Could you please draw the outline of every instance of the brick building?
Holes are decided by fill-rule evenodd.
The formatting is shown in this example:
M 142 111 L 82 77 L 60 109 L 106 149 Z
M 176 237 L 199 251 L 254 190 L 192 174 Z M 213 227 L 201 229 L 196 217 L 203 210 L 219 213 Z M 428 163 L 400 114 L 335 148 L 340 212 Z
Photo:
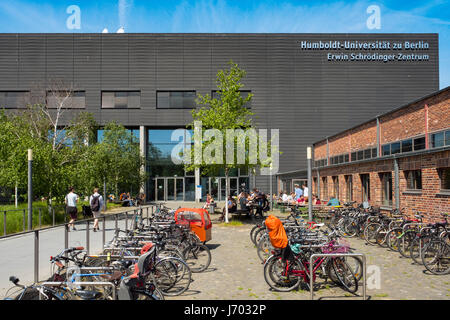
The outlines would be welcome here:
M 313 144 L 314 157 L 313 168 L 313 194 L 319 194 L 321 199 L 327 200 L 334 195 L 341 201 L 367 201 L 374 206 L 379 206 L 382 210 L 403 209 L 410 215 L 416 211 L 426 214 L 428 221 L 441 220 L 440 212 L 450 212 L 450 87 L 447 87 L 354 127 L 319 141 Z

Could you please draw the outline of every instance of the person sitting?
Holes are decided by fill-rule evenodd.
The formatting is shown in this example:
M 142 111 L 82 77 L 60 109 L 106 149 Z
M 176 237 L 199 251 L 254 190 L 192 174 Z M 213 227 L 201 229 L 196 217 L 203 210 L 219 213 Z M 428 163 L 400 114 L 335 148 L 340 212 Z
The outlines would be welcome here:
M 296 203 L 295 196 L 295 192 L 293 192 L 288 196 L 287 201 L 288 205 L 295 205 Z
M 282 195 L 282 199 L 281 197 L 283 203 L 287 204 L 289 199 L 288 200 L 288 196 L 286 192 L 284 191 L 283 191 Z
M 203 205 L 203 209 L 209 210 L 211 203 L 211 199 L 212 199 L 210 194 L 208 193 L 206 196 L 206 202 L 204 206 Z
M 321 203 L 320 199 L 316 196 L 318 195 L 313 194 L 312 197 L 312 204 L 315 205 L 320 205 Z
M 331 197 L 326 205 L 327 206 L 339 206 L 340 204 L 339 200 L 337 198 L 333 197 Z
M 240 209 L 242 210 L 249 211 L 248 202 L 248 194 L 245 192 L 243 192 L 243 193 L 239 199 Z
M 304 196 L 300 196 L 297 200 L 297 204 L 302 205 L 306 204 L 305 203 L 305 198 Z
M 234 199 L 230 196 L 228 196 L 227 207 L 228 205 L 228 213 L 233 213 L 237 211 L 237 205 Z M 222 213 L 222 220 L 224 219 L 226 211 L 226 209 L 224 206 Z

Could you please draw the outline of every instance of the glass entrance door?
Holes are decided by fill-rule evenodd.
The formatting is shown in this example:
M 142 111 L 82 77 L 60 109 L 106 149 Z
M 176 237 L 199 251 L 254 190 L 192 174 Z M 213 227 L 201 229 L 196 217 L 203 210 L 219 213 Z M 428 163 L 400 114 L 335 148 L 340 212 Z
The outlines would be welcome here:
M 175 186 L 175 200 L 179 201 L 183 201 L 184 199 L 184 178 L 176 178 L 175 181 L 176 185 Z
M 173 178 L 167 178 L 167 201 L 171 201 L 175 200 L 175 181 L 177 181 Z
M 155 181 L 156 188 L 155 193 L 155 201 L 165 201 L 165 179 L 163 178 L 156 178 Z

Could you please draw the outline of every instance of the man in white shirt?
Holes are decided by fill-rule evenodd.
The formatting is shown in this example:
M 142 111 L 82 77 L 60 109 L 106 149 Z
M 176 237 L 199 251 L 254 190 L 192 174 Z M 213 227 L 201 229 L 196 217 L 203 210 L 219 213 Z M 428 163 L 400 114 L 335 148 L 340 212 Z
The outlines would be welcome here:
M 69 214 L 71 219 L 68 224 L 69 228 L 69 230 L 71 225 L 73 230 L 76 230 L 74 223 L 77 218 L 77 207 L 78 195 L 74 193 L 74 189 L 75 188 L 71 187 L 69 188 L 69 192 L 66 196 L 65 199 L 65 203 L 67 207 L 67 214 Z
M 90 196 L 89 201 L 89 202 L 94 219 L 94 223 L 93 230 L 94 232 L 98 231 L 98 219 L 100 215 L 100 212 L 103 207 L 103 200 L 102 196 L 98 193 L 98 188 L 94 188 L 93 193 L 94 194 Z
M 288 195 L 284 192 L 282 196 L 282 201 L 285 203 L 289 202 L 288 201 Z

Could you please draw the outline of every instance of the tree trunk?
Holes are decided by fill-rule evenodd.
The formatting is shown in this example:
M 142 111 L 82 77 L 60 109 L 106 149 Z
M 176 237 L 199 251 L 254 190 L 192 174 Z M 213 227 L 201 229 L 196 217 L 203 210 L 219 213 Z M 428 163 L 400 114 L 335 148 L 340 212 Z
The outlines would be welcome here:
M 228 214 L 229 216 L 228 207 L 228 184 L 228 177 L 229 171 L 228 173 L 228 168 L 225 168 L 225 176 L 226 180 L 225 185 L 225 198 L 226 196 L 225 203 L 225 223 L 229 223 Z

